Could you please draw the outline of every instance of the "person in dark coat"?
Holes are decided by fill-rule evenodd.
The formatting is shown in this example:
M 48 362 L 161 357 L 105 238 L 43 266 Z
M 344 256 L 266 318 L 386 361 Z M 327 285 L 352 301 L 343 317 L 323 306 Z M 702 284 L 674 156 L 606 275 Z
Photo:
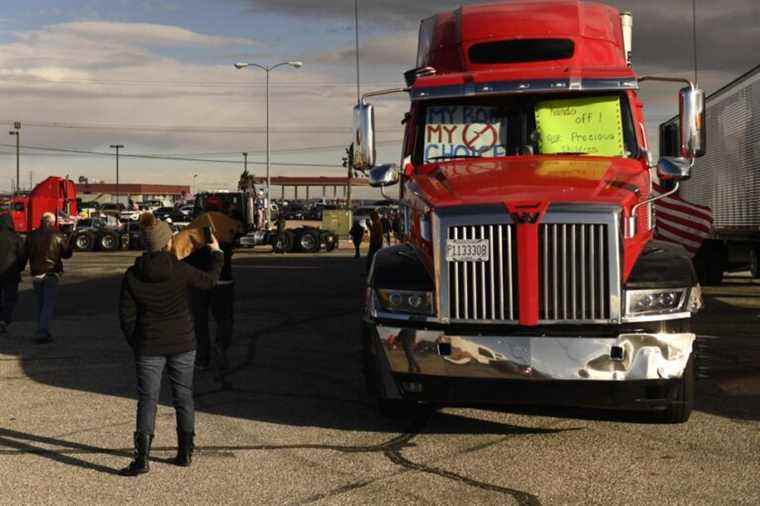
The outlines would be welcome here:
M 355 221 L 352 227 L 349 232 L 351 238 L 355 248 L 355 254 L 354 258 L 360 258 L 360 246 L 363 239 L 365 232 L 365 228 L 358 222 L 360 221 Z
M 193 318 L 197 345 L 196 365 L 202 370 L 213 369 L 215 379 L 219 382 L 225 384 L 223 375 L 228 368 L 227 353 L 232 341 L 234 324 L 234 290 L 235 286 L 232 273 L 231 262 L 233 254 L 233 245 L 224 241 L 220 246 L 224 254 L 224 261 L 219 280 L 215 287 L 211 289 L 201 289 L 193 288 L 189 290 L 190 305 Z M 208 249 L 204 248 L 194 252 L 183 261 L 204 272 L 210 272 L 214 267 L 214 260 L 212 252 Z M 215 334 L 209 331 L 209 312 L 213 318 L 216 325 L 216 330 Z
M 383 227 L 380 216 L 377 211 L 372 211 L 370 215 L 370 220 L 367 220 L 367 225 L 369 229 L 370 244 L 368 253 L 366 259 L 366 270 L 368 274 L 371 268 L 374 256 L 383 246 Z
M 386 213 L 381 216 L 381 223 L 385 242 L 389 247 L 391 244 L 391 229 L 392 231 L 391 223 Z
M 56 216 L 50 212 L 44 212 L 41 218 L 41 226 L 30 234 L 27 238 L 27 249 L 30 269 L 30 273 L 33 279 L 33 286 L 37 301 L 38 328 L 35 342 L 39 344 L 53 343 L 53 338 L 50 330 L 51 322 L 54 316 L 58 293 L 58 287 L 63 271 L 63 259 L 71 258 L 73 254 L 73 243 L 67 240 L 65 236 L 56 229 Z
M 194 445 L 194 426 L 193 379 L 195 356 L 194 324 L 189 310 L 187 288 L 211 289 L 216 285 L 225 257 L 214 237 L 208 247 L 211 251 L 212 267 L 211 272 L 204 272 L 178 260 L 169 252 L 172 241 L 172 231 L 167 223 L 151 219 L 152 215 L 141 220 L 143 238 L 147 250 L 126 272 L 122 283 L 119 307 L 121 329 L 134 352 L 136 367 L 138 396 L 136 430 L 134 434 L 135 456 L 129 466 L 121 470 L 122 475 L 133 476 L 149 472 L 149 454 L 154 435 L 155 419 L 163 370 L 167 367 L 177 420 L 178 452 L 173 463 L 182 466 L 190 466 Z
M 18 297 L 18 286 L 21 280 L 21 273 L 24 269 L 27 261 L 26 243 L 15 231 L 11 216 L 3 213 L 0 217 L 0 333 L 6 333 L 8 326 L 13 322 L 13 316 Z

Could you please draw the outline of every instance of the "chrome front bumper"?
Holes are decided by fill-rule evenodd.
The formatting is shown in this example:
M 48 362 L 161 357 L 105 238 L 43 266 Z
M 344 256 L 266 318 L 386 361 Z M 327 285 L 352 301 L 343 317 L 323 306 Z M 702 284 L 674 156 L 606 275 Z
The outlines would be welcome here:
M 423 330 L 379 325 L 375 327 L 392 374 L 415 374 L 455 378 L 505 379 L 515 380 L 622 381 L 676 379 L 682 376 L 692 351 L 695 335 L 690 333 L 649 334 L 645 333 L 623 334 L 609 338 L 559 337 L 528 337 L 447 335 L 443 330 Z

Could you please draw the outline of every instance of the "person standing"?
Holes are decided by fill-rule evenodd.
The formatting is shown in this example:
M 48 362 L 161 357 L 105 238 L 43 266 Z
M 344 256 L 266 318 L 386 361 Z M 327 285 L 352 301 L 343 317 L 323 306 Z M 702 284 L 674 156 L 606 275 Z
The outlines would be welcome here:
M 55 228 L 56 220 L 54 213 L 47 212 L 42 215 L 40 227 L 29 235 L 27 241 L 27 247 L 30 269 L 30 273 L 33 278 L 33 286 L 37 302 L 38 326 L 35 342 L 39 344 L 51 343 L 53 339 L 50 330 L 50 325 L 54 315 L 60 278 L 63 273 L 63 259 L 71 258 L 73 250 L 66 238 Z
M 234 280 L 232 275 L 231 262 L 233 254 L 233 245 L 224 241 L 220 247 L 225 256 L 218 283 L 212 289 L 203 289 L 192 287 L 189 291 L 190 303 L 194 324 L 197 346 L 197 353 L 196 362 L 199 369 L 205 370 L 213 367 L 215 379 L 223 383 L 223 374 L 227 368 L 227 351 L 231 344 L 233 333 L 234 307 Z M 205 272 L 212 272 L 214 268 L 214 259 L 211 251 L 205 247 L 194 252 L 184 260 L 188 265 Z M 216 323 L 216 331 L 215 336 L 209 331 L 209 312 Z
M 358 222 L 360 221 L 355 221 L 349 232 L 351 238 L 355 248 L 355 254 L 354 258 L 360 258 L 360 246 L 363 239 L 365 232 L 365 228 Z
M 367 220 L 367 225 L 369 229 L 370 241 L 369 251 L 368 252 L 366 262 L 366 271 L 369 273 L 375 253 L 383 247 L 383 242 L 384 232 L 380 217 L 377 211 L 372 211 L 370 215 L 370 220 Z
M 381 218 L 383 233 L 385 239 L 385 243 L 389 246 L 391 245 L 391 224 L 387 214 L 388 213 L 384 213 Z
M 194 446 L 195 422 L 193 395 L 193 380 L 195 353 L 194 327 L 188 304 L 187 289 L 192 288 L 209 290 L 215 286 L 224 261 L 224 256 L 214 236 L 208 246 L 212 260 L 211 272 L 204 272 L 178 260 L 170 252 L 172 241 L 172 231 L 166 222 L 141 218 L 143 239 L 147 250 L 126 272 L 122 283 L 119 304 L 120 327 L 135 355 L 138 401 L 134 440 L 135 452 L 133 461 L 119 473 L 126 476 L 135 476 L 149 472 L 149 455 L 154 436 L 156 412 L 159 398 L 163 370 L 167 367 L 177 422 L 178 452 L 173 462 L 181 467 L 191 465 Z
M 13 316 L 18 297 L 18 286 L 21 280 L 21 272 L 25 267 L 27 260 L 26 246 L 24 241 L 15 231 L 11 216 L 3 213 L 0 218 L 0 333 L 6 333 L 8 326 L 13 322 Z

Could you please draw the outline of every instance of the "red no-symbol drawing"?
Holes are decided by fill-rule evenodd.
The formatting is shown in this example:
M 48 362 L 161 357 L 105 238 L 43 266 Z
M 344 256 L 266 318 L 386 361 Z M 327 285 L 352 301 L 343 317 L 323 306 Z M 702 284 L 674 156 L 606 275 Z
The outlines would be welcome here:
M 477 141 L 483 137 L 483 141 L 481 141 L 477 151 L 484 151 L 489 149 L 496 145 L 498 141 L 498 133 L 495 127 L 489 124 L 484 125 L 480 124 L 467 124 L 464 128 L 462 135 L 463 141 L 468 148 L 473 149 Z M 486 142 L 489 138 L 490 135 L 490 143 Z

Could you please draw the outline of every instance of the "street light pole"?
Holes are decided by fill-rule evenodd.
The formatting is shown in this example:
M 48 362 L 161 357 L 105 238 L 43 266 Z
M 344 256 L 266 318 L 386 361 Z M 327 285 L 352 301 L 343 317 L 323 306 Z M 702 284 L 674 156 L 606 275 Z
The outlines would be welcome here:
M 193 181 L 192 190 L 194 196 L 196 193 L 196 179 L 198 176 L 198 174 L 194 174 L 193 177 Z
M 14 130 L 8 132 L 10 135 L 14 135 L 16 138 L 16 189 L 15 193 L 18 193 L 20 190 L 20 134 L 21 122 L 14 122 Z
M 119 150 L 124 148 L 124 145 L 118 144 L 113 144 L 109 147 L 116 150 L 116 201 L 118 205 L 120 197 L 119 176 Z
M 247 175 L 248 159 L 248 154 L 247 152 L 243 152 L 242 154 L 244 158 L 244 171 Z
M 236 69 L 242 69 L 250 66 L 254 66 L 265 71 L 266 75 L 266 125 L 265 129 L 266 149 L 266 198 L 265 205 L 267 227 L 271 224 L 271 193 L 270 138 L 269 126 L 270 104 L 270 72 L 275 69 L 282 66 L 289 66 L 297 69 L 303 66 L 303 62 L 299 61 L 289 61 L 280 63 L 270 66 L 266 66 L 254 63 L 238 63 L 234 64 Z

